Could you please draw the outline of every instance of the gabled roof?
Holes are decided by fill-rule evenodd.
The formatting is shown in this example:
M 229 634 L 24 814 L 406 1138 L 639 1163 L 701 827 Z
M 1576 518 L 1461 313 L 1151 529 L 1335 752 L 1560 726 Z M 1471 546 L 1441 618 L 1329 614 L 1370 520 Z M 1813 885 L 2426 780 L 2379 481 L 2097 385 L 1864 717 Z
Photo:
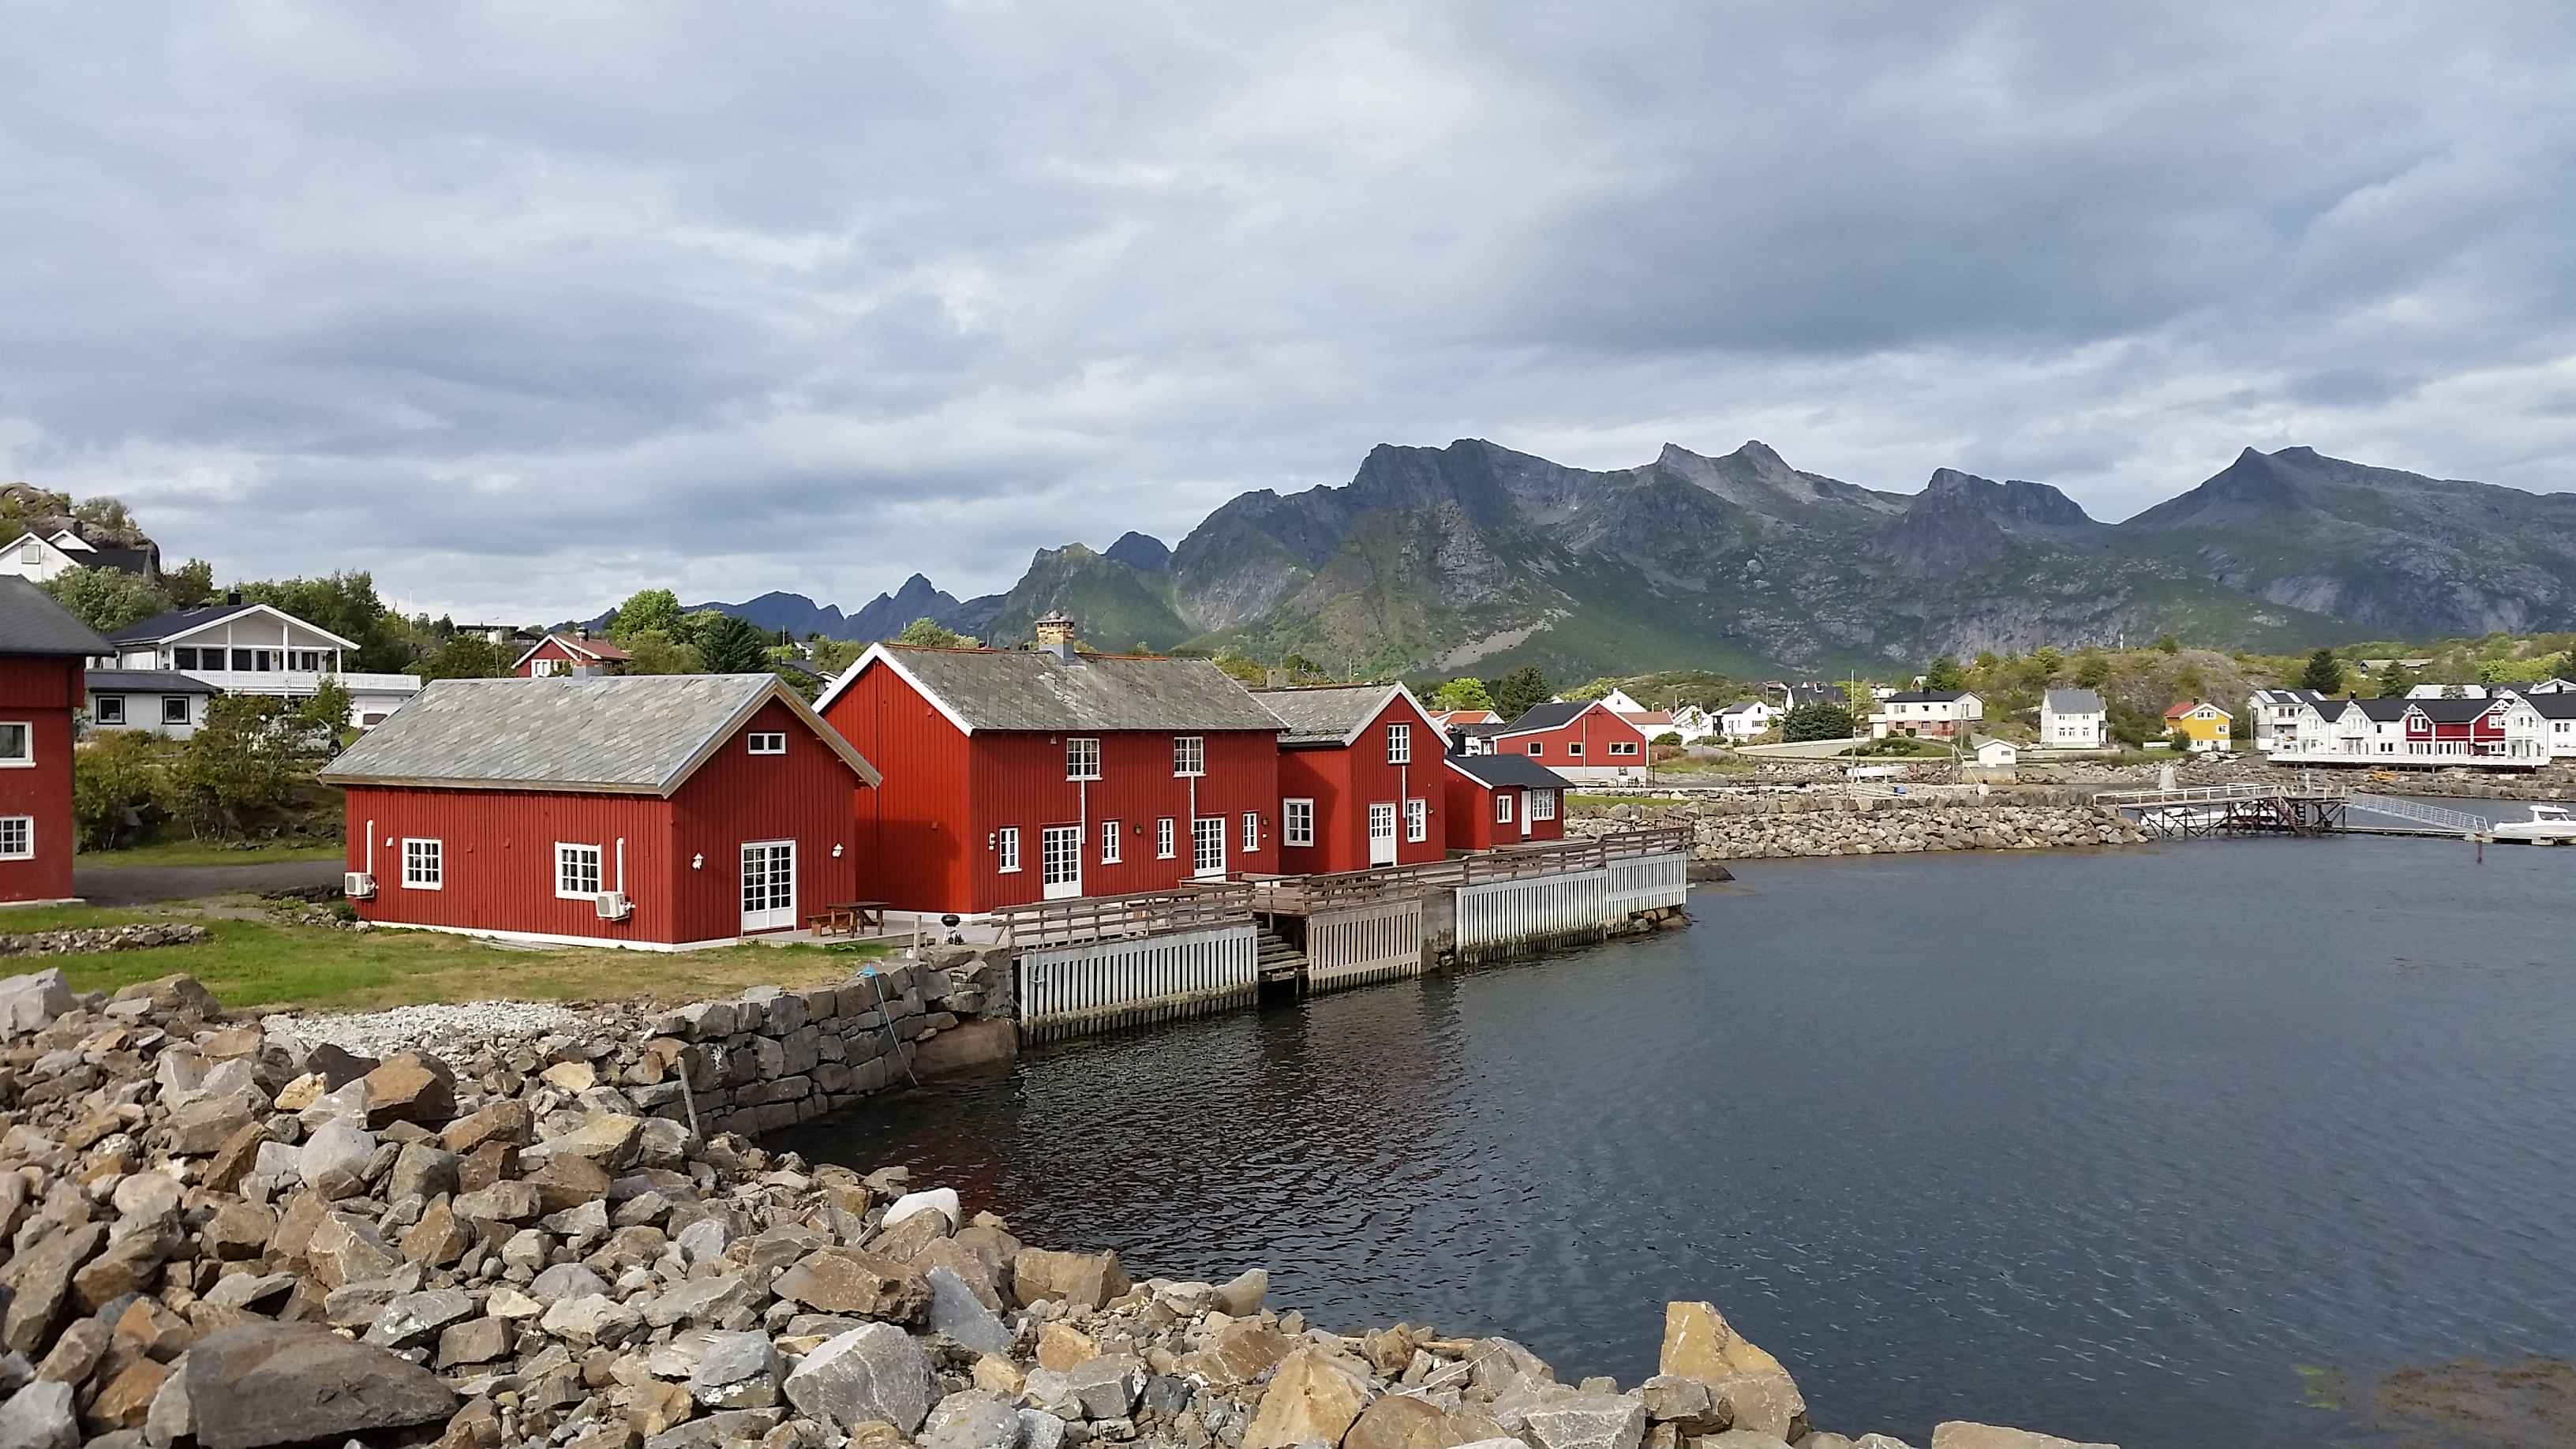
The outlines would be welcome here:
M 631 657 L 628 652 L 603 638 L 581 638 L 559 633 L 548 633 L 509 666 L 514 672 L 549 643 L 557 644 L 574 657 L 601 663 L 627 662 Z
M 29 580 L 14 576 L 0 576 L 0 655 L 31 655 L 61 657 L 87 657 L 115 654 L 114 646 L 68 611 L 49 594 Z
M 1636 712 L 1612 711 L 1619 717 L 1631 724 L 1642 728 L 1655 725 L 1667 725 L 1673 722 L 1673 713 L 1668 710 L 1649 710 Z
M 157 643 L 191 634 L 209 626 L 246 615 L 262 614 L 300 627 L 346 648 L 357 649 L 356 642 L 264 603 L 200 605 L 166 612 L 118 630 L 110 637 L 116 645 Z
M 1534 704 L 1506 725 L 1493 732 L 1497 737 L 1557 729 L 1570 724 L 1586 712 L 1597 708 L 1615 718 L 1620 716 L 1597 701 L 1551 701 Z
M 1734 716 L 1748 714 L 1759 709 L 1768 709 L 1767 704 L 1761 701 L 1741 701 L 1724 706 L 1718 713 L 1722 716 Z
M 2576 692 L 2553 692 L 2520 696 L 2541 716 L 2548 719 L 2576 719 Z
M 2163 717 L 2168 720 L 2182 718 L 2202 710 L 2207 710 L 2226 718 L 2233 719 L 2232 713 L 2211 702 L 2195 700 L 2179 702 L 2168 707 Z
M 1463 709 L 1431 712 L 1435 722 L 1445 727 L 1452 726 L 1462 727 L 1478 724 L 1499 723 L 1498 717 L 1491 709 Z
M 477 789 L 545 789 L 669 797 L 761 708 L 773 700 L 782 703 L 871 787 L 880 782 L 878 771 L 774 675 L 573 676 L 436 680 L 318 774 L 319 780 L 334 785 L 375 784 Z
M 2051 688 L 2044 693 L 2044 708 L 2052 714 L 2093 714 L 2106 712 L 2106 705 L 2101 695 L 2092 688 Z
M 1277 734 L 1284 724 L 1233 678 L 1205 659 L 1083 654 L 1068 662 L 1046 651 L 925 648 L 876 643 L 820 695 L 815 708 L 825 708 L 870 667 L 890 667 L 962 731 L 1254 731 Z
M 2437 723 L 2464 723 L 2476 720 L 2508 701 L 2501 697 L 2462 699 L 2434 698 L 2408 700 L 2408 704 L 2427 718 Z
M 1524 755 L 1507 753 L 1481 754 L 1451 754 L 1443 757 L 1447 766 L 1489 788 L 1518 789 L 1522 788 L 1571 789 L 1571 783 L 1562 776 Z
M 1288 727 L 1279 740 L 1283 747 L 1348 746 L 1355 743 L 1370 723 L 1400 698 L 1426 726 L 1436 731 L 1439 725 L 1401 683 L 1345 685 L 1251 691 L 1252 697 Z
M 223 692 L 219 687 L 178 671 L 99 669 L 86 671 L 86 685 L 90 693 L 139 693 L 184 694 L 215 696 Z
M 2301 688 L 2265 688 L 2255 690 L 2252 697 L 2255 703 L 2265 705 L 2286 705 L 2297 704 L 2322 705 L 2329 702 L 2330 696 L 2316 690 Z
M 2344 702 L 2347 709 L 2358 709 L 2365 717 L 2375 722 L 2386 723 L 2399 721 L 2414 701 L 2401 697 L 2354 698 Z
M 1938 690 L 1906 690 L 1889 695 L 1884 702 L 1889 703 L 1950 703 L 1974 697 L 1970 691 Z

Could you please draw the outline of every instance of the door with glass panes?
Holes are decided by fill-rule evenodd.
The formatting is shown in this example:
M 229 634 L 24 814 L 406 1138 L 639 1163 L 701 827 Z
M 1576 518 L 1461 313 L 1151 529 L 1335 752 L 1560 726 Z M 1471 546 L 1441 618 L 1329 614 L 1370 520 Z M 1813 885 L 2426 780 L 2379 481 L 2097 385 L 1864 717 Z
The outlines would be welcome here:
M 1041 838 L 1042 898 L 1049 900 L 1072 898 L 1082 894 L 1082 827 L 1077 825 L 1043 827 Z
M 745 933 L 794 927 L 796 923 L 795 877 L 795 844 L 792 840 L 746 843 L 741 849 L 741 928 Z

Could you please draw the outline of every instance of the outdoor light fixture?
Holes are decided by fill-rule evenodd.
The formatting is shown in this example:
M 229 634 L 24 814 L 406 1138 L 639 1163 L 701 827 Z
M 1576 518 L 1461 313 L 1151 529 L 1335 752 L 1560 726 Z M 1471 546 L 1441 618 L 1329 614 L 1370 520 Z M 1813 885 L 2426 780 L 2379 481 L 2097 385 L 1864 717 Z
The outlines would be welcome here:
M 692 870 L 697 870 L 702 868 L 704 858 L 702 853 L 692 855 L 691 866 Z
M 832 854 L 833 858 L 837 859 L 842 857 L 844 852 L 844 845 L 836 843 L 833 849 Z

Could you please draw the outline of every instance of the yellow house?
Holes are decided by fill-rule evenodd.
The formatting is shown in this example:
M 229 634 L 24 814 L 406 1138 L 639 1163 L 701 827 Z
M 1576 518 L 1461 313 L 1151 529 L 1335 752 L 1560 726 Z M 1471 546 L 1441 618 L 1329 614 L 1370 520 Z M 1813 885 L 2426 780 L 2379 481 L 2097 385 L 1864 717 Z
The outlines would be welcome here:
M 2169 730 L 2179 730 L 2189 738 L 2189 751 L 2193 753 L 2230 750 L 2232 715 L 2213 703 L 2193 701 L 2174 704 L 2165 712 L 2164 719 Z

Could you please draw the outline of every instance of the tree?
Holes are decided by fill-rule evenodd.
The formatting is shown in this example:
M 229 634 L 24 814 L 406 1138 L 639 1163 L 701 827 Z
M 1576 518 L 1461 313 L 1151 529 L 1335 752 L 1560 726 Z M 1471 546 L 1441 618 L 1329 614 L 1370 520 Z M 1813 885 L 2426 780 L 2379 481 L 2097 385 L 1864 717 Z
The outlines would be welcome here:
M 1499 679 L 1485 681 L 1495 711 L 1506 720 L 1513 719 L 1534 705 L 1548 700 L 1553 693 L 1544 674 L 1533 665 L 1524 665 Z
M 653 632 L 675 640 L 681 637 L 682 612 L 676 595 L 667 587 L 639 590 L 618 607 L 607 626 L 611 636 L 623 644 L 632 636 Z
M 1330 677 L 1324 668 L 1300 653 L 1292 651 L 1281 660 L 1281 668 L 1297 683 L 1309 683 L 1323 681 Z M 1140 648 L 1137 652 L 1148 652 Z
M 244 602 L 265 604 L 352 641 L 358 648 L 344 666 L 357 671 L 395 672 L 407 668 L 413 657 L 407 624 L 385 607 L 374 587 L 371 574 L 365 571 L 339 571 L 317 578 L 294 578 L 246 583 L 239 586 Z
M 1933 660 L 1925 669 L 1923 688 L 1930 690 L 1955 691 L 1967 688 L 1967 676 L 1957 660 L 1951 656 L 1945 655 Z
M 2342 667 L 2331 648 L 2319 648 L 2310 655 L 2300 677 L 2300 687 L 2330 696 L 2340 694 L 2344 683 Z
M 2109 658 L 2097 650 L 2088 650 L 2078 660 L 2074 678 L 2079 687 L 2098 690 L 2110 681 L 2111 667 Z
M 1570 701 L 1588 701 L 1601 699 L 1618 687 L 1620 682 L 1616 677 L 1598 677 L 1563 692 L 1563 697 Z
M 630 656 L 623 672 L 632 675 L 659 675 L 704 673 L 703 664 L 694 646 L 658 630 L 647 630 L 623 637 L 621 643 Z
M 354 713 L 354 700 L 348 688 L 336 678 L 326 678 L 318 685 L 315 693 L 301 701 L 296 711 L 298 723 L 320 740 L 335 744 L 340 731 L 349 727 Z
M 975 641 L 924 616 L 913 621 L 896 634 L 891 642 L 906 646 L 949 648 L 970 648 Z
M 162 582 L 163 590 L 172 608 L 185 609 L 205 604 L 216 597 L 211 563 L 204 560 L 192 558 L 175 570 L 165 571 Z
M 1846 707 L 1827 701 L 1818 701 L 1796 707 L 1783 717 L 1780 727 L 1783 740 L 1789 742 L 1850 738 L 1854 730 L 1853 715 Z
M 764 631 L 742 619 L 719 615 L 702 625 L 698 631 L 696 645 L 704 670 L 717 674 L 744 674 L 765 672 L 769 669 L 768 636 Z
M 2177 636 L 2170 632 L 2157 637 L 2153 646 L 2157 651 L 2169 655 L 2174 655 L 2180 651 L 2181 645 Z
M 1262 687 L 1268 683 L 1269 669 L 1265 666 L 1237 650 L 1225 649 L 1215 655 L 1212 661 L 1218 668 L 1239 682 L 1251 687 Z
M 1493 698 L 1483 680 L 1464 676 L 1448 680 L 1434 691 L 1429 702 L 1431 708 L 1443 711 L 1470 711 L 1493 710 Z
M 149 735 L 137 730 L 110 730 L 99 733 L 73 755 L 73 812 L 80 850 L 118 849 L 141 841 L 162 813 L 163 772 L 155 756 L 155 746 Z
M 2171 750 L 2178 754 L 2190 752 L 2193 744 L 2192 736 L 2178 725 L 2167 731 L 2165 738 Z
M 69 569 L 40 585 L 68 611 L 99 632 L 108 633 L 162 613 L 169 607 L 167 597 L 141 576 L 116 569 L 83 567 Z
M 829 677 L 836 677 L 843 672 L 865 652 L 866 646 L 853 641 L 818 638 L 810 642 L 811 653 L 807 662 L 817 671 Z
M 301 727 L 287 700 L 273 696 L 224 696 L 209 702 L 207 717 L 183 747 L 171 771 L 169 785 L 171 811 L 197 838 L 233 840 L 271 832 L 292 801 Z
M 453 634 L 417 662 L 412 671 L 425 680 L 500 677 L 506 673 L 510 661 L 503 659 L 498 648 L 481 634 Z

